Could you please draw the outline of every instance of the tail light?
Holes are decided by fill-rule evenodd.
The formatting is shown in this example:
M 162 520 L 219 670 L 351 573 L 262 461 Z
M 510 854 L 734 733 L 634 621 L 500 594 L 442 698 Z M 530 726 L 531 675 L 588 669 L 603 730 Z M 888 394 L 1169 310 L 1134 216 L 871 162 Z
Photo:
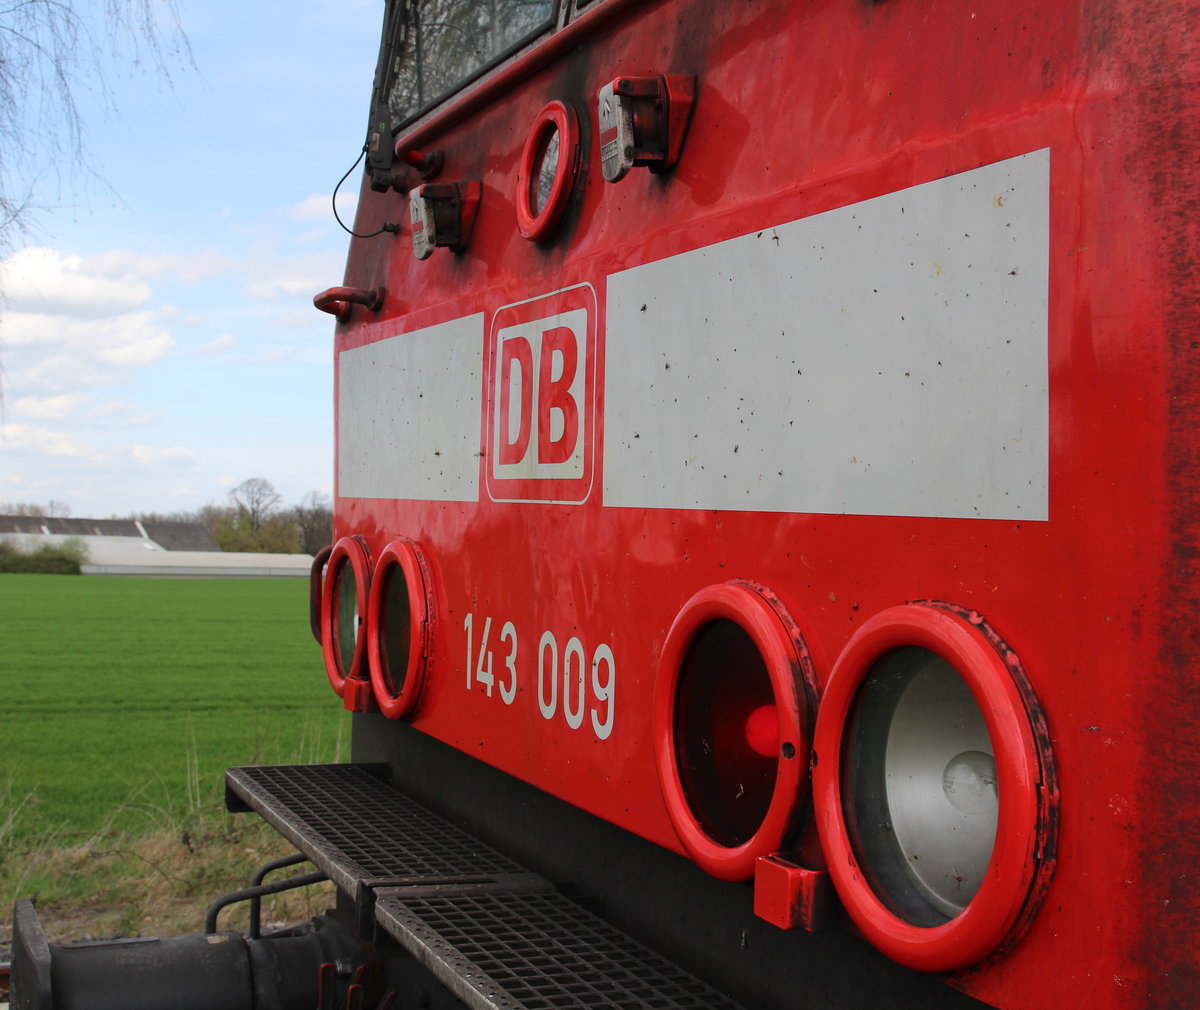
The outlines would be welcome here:
M 667 811 L 684 850 L 706 871 L 725 880 L 751 877 L 757 857 L 778 851 L 806 795 L 812 672 L 806 645 L 788 616 L 766 591 L 742 582 L 706 587 L 685 604 L 670 629 L 659 664 L 654 697 L 654 730 L 657 771 Z
M 366 682 L 365 637 L 362 633 L 370 584 L 370 564 L 364 545 L 355 537 L 344 537 L 335 544 L 328 561 L 322 596 L 322 644 L 326 670 L 334 691 L 357 711 L 362 692 L 358 685 Z
M 389 718 L 397 719 L 410 715 L 419 701 L 427 667 L 433 652 L 433 636 L 436 612 L 431 594 L 432 581 L 427 559 L 417 545 L 408 540 L 396 540 L 384 549 L 376 566 L 369 597 L 367 648 L 371 680 L 377 705 Z
M 1045 727 L 1018 660 L 979 617 L 939 606 L 917 605 L 890 609 L 869 620 L 852 639 L 833 668 L 817 720 L 813 785 L 820 835 L 834 883 L 845 907 L 865 935 L 890 957 L 917 969 L 942 971 L 964 967 L 992 953 L 1032 913 L 1052 870 L 1056 795 Z

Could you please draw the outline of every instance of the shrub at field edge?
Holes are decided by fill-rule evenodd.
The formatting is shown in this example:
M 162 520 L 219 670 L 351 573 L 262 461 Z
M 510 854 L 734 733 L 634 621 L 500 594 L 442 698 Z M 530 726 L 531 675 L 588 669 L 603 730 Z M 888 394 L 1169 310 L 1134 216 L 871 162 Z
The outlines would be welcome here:
M 88 551 L 84 542 L 78 537 L 69 537 L 57 544 L 45 544 L 30 552 L 24 552 L 8 540 L 0 539 L 0 572 L 32 574 L 54 574 L 77 575 L 81 574 L 81 565 L 87 560 Z

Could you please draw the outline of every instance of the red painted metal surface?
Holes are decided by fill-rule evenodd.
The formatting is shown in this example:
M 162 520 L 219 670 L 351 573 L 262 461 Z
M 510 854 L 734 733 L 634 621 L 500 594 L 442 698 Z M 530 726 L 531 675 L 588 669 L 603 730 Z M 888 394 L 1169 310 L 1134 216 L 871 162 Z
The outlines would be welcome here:
M 384 294 L 383 290 L 379 288 L 367 290 L 349 287 L 333 287 L 314 296 L 313 302 L 317 309 L 335 315 L 339 322 L 348 320 L 352 305 L 357 304 L 362 305 L 373 311 L 377 311 L 382 305 Z
M 345 285 L 396 294 L 378 317 L 357 316 L 337 333 L 339 415 L 347 424 L 352 354 L 395 346 L 436 349 L 444 327 L 467 325 L 475 363 L 430 357 L 426 370 L 474 368 L 473 492 L 337 494 L 336 535 L 361 537 L 376 557 L 397 537 L 413 541 L 438 571 L 437 615 L 415 727 L 654 842 L 687 853 L 654 770 L 656 684 L 672 626 L 697 592 L 740 578 L 768 588 L 798 624 L 831 719 L 853 700 L 841 676 L 892 609 L 925 599 L 946 603 L 937 619 L 957 628 L 973 612 L 1018 656 L 1039 718 L 1004 726 L 990 708 L 989 728 L 1016 765 L 1039 747 L 1052 756 L 1059 789 L 1054 859 L 1024 859 L 968 916 L 991 927 L 966 939 L 971 968 L 950 983 L 996 1006 L 1120 1008 L 1191 1005 L 1200 991 L 1193 949 L 1200 913 L 1191 874 L 1200 861 L 1200 768 L 1194 744 L 1196 697 L 1200 458 L 1198 343 L 1200 192 L 1200 13 L 1193 2 L 1013 3 L 984 9 L 943 2 L 722 3 L 609 1 L 398 138 L 398 148 L 442 151 L 445 178 L 482 180 L 479 210 L 467 248 L 415 260 L 407 233 L 353 243 Z M 619 376 L 608 370 L 608 316 L 623 271 L 822 215 L 1042 151 L 1048 152 L 1046 354 L 1047 489 L 1044 519 L 607 505 L 624 446 L 605 438 Z M 676 168 L 662 175 L 634 172 L 614 186 L 600 178 L 595 97 L 618 75 L 695 74 L 696 104 Z M 544 244 L 522 239 L 512 204 L 528 127 L 550 100 L 570 104 L 580 116 L 584 162 L 559 230 Z M 546 397 L 529 401 L 530 441 L 553 460 L 573 417 L 579 468 L 526 452 L 509 465 L 494 457 L 500 434 L 516 446 L 521 432 L 500 409 L 506 340 L 526 339 Z M 943 942 L 867 912 L 859 927 L 893 955 L 928 968 L 946 967 Z M 1049 829 L 1027 805 L 1013 818 L 1002 791 L 1002 850 L 1029 853 Z M 818 730 L 816 823 L 836 855 L 837 782 L 821 775 L 826 756 Z M 400 195 L 363 191 L 356 231 L 404 218 Z M 753 333 L 754 303 L 746 302 L 745 329 L 717 348 L 696 338 L 696 361 L 732 354 Z M 698 296 L 682 285 L 642 310 L 665 312 Z M 439 475 L 437 432 L 424 432 L 431 487 Z M 582 386 L 569 386 L 563 340 L 573 339 Z M 970 687 L 985 700 L 1001 672 Z M 339 430 L 339 466 L 356 435 Z M 370 479 L 393 488 L 394 466 Z M 841 900 L 852 905 L 855 885 L 842 880 Z
M 754 905 L 755 914 L 782 929 L 803 929 L 809 932 L 833 928 L 837 920 L 838 908 L 837 900 L 826 871 L 809 869 L 778 855 L 760 857 L 756 863 L 755 874 Z

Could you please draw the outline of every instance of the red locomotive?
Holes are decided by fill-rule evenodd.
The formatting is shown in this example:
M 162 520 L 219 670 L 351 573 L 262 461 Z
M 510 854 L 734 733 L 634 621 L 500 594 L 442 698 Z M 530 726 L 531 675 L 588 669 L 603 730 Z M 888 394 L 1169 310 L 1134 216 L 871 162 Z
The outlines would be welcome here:
M 366 170 L 344 282 L 316 299 L 336 316 L 336 543 L 314 569 L 314 622 L 333 688 L 355 715 L 354 761 L 387 778 L 341 769 L 232 770 L 230 801 L 260 810 L 341 886 L 343 916 L 360 938 L 432 972 L 425 993 L 475 1006 L 813 1006 L 1184 1007 L 1200 999 L 1195 953 L 1200 767 L 1195 751 L 1200 325 L 1200 8 L 1186 0 L 1014 3 L 986 9 L 934 0 L 638 0 L 389 0 L 374 91 Z M 422 817 L 405 806 L 372 824 L 372 809 L 413 801 L 470 841 L 456 863 L 426 867 Z M 345 984 L 376 1000 L 410 998 L 391 967 Z M 351 821 L 363 829 L 362 851 L 329 838 Z

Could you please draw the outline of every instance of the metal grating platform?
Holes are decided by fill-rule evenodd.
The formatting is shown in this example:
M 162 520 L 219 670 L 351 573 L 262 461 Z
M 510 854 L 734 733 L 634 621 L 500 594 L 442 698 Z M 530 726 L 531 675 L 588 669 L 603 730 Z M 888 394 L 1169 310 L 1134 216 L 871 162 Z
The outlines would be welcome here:
M 407 884 L 478 884 L 507 881 L 514 888 L 536 886 L 536 880 L 523 867 L 409 799 L 358 765 L 304 765 L 296 766 L 228 768 L 225 787 L 288 839 L 345 892 L 358 899 L 363 888 Z
M 701 1010 L 738 1010 L 738 1005 L 560 894 L 460 895 L 421 900 L 381 892 L 376 903 L 376 919 L 469 1006 L 486 1010 L 555 1010 L 562 1008 L 617 1008 L 621 1010 Z
M 254 809 L 302 851 L 463 1002 L 476 1010 L 556 1010 L 560 1008 L 618 1008 L 622 1010 L 741 1010 L 737 1004 L 557 892 L 550 883 L 412 801 L 360 765 L 229 768 L 226 774 L 227 802 L 231 809 Z

